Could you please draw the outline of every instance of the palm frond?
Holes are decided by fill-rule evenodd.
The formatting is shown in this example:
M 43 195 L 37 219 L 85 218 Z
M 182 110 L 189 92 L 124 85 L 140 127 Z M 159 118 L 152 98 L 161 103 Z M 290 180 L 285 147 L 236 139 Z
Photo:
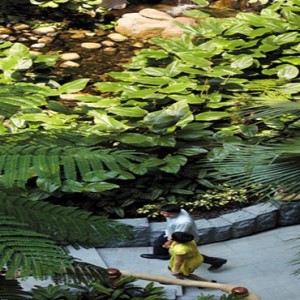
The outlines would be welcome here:
M 280 100 L 276 99 L 276 100 L 272 99 L 271 101 L 270 99 L 264 100 L 265 99 L 261 100 L 256 101 L 256 102 L 258 106 L 253 108 L 248 109 L 254 112 L 253 118 L 260 118 L 265 117 L 273 119 L 274 118 L 281 117 L 284 115 L 294 115 L 296 118 L 300 111 L 300 103 L 287 100 L 288 99 Z
M 280 143 L 268 146 L 258 145 L 249 145 L 235 144 L 235 151 L 234 151 L 221 161 L 210 162 L 207 166 L 208 169 L 216 168 L 225 178 L 235 185 L 241 185 L 248 186 L 254 183 L 260 184 L 265 187 L 267 186 L 275 190 L 285 188 L 285 192 L 290 193 L 300 194 L 300 187 L 298 183 L 300 179 L 300 138 L 295 138 L 290 140 L 285 140 Z
M 0 194 L 0 212 L 5 215 L 27 224 L 35 230 L 44 234 L 50 234 L 53 239 L 70 243 L 75 246 L 77 245 L 88 246 L 94 246 L 104 241 L 108 241 L 112 239 L 117 240 L 124 240 L 130 238 L 132 235 L 131 227 L 127 226 L 116 221 L 110 220 L 105 217 L 93 216 L 88 212 L 72 207 L 65 207 L 44 202 L 38 201 L 32 201 L 24 198 L 16 197 L 8 197 L 4 194 Z

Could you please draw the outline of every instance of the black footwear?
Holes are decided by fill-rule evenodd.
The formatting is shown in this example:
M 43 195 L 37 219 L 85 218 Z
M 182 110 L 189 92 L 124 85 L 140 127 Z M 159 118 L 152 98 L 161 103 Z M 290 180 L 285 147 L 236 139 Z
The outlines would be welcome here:
M 147 254 L 141 254 L 140 257 L 148 259 L 154 259 L 169 260 L 170 258 L 170 256 L 168 255 L 163 255 Z
M 208 269 L 209 271 L 213 271 L 217 270 L 223 266 L 223 265 L 228 261 L 224 259 L 224 261 L 222 261 L 222 262 L 218 264 L 214 264 L 209 267 Z

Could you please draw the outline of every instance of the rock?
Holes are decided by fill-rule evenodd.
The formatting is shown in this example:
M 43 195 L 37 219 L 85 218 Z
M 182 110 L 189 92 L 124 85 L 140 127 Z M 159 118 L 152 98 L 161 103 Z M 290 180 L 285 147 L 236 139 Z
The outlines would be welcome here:
M 22 37 L 20 37 L 19 39 L 18 37 L 18 42 L 22 43 L 30 41 L 26 38 Z
M 76 33 L 72 35 L 71 38 L 74 39 L 81 39 L 85 38 L 85 34 L 83 33 Z
M 42 35 L 46 35 L 46 34 L 55 32 L 57 30 L 53 27 L 49 26 L 47 27 L 39 27 L 33 30 L 34 35 L 35 34 Z
M 147 8 L 146 9 L 142 9 L 140 12 L 139 10 L 139 14 L 144 17 L 157 20 L 172 20 L 173 18 L 173 17 L 166 13 L 155 9 Z
M 145 44 L 139 41 L 136 42 L 132 44 L 133 47 L 141 49 L 142 48 L 146 45 Z
M 198 25 L 195 19 L 187 17 L 178 17 L 174 18 L 168 14 L 154 9 L 146 8 L 137 13 L 132 13 L 124 14 L 118 21 L 118 23 L 114 30 L 124 35 L 136 38 L 148 39 L 153 37 L 160 36 L 169 38 L 176 37 L 180 37 L 184 31 L 177 25 L 173 23 L 174 20 L 180 22 L 194 25 Z
M 31 50 L 28 52 L 32 55 L 37 56 L 42 55 L 42 52 L 37 51 L 33 50 Z
M 46 36 L 41 37 L 43 38 L 38 39 L 39 44 L 40 43 L 51 44 L 53 42 L 54 38 Z
M 107 37 L 112 40 L 116 42 L 121 42 L 129 40 L 127 39 L 129 38 L 121 34 L 117 33 L 112 33 L 107 36 Z
M 168 20 L 162 21 L 144 17 L 138 13 L 132 13 L 128 14 L 124 14 L 122 18 L 118 20 L 118 24 L 115 28 L 116 31 L 124 35 L 136 38 L 147 39 L 157 36 L 159 36 L 170 23 L 172 21 Z
M 8 35 L 12 34 L 12 30 L 11 30 L 8 28 L 1 26 L 0 27 L 0 34 L 8 34 Z
M 64 53 L 60 55 L 60 58 L 63 60 L 67 61 L 71 61 L 80 59 L 80 55 L 74 52 L 69 52 L 71 53 Z
M 39 38 L 36 36 L 28 35 L 28 39 L 31 41 L 37 41 Z
M 103 49 L 103 53 L 106 55 L 114 56 L 117 52 L 117 48 L 109 47 L 107 47 Z
M 60 65 L 61 68 L 76 68 L 80 67 L 80 64 L 77 63 L 72 61 L 66 61 L 61 64 Z
M 32 44 L 31 47 L 32 48 L 39 48 L 40 49 L 45 47 L 47 45 L 44 43 L 34 43 L 36 44 Z
M 102 47 L 102 45 L 98 43 L 88 42 L 84 43 L 81 43 L 81 47 L 87 49 L 98 49 Z
M 105 36 L 107 34 L 105 30 L 99 29 L 98 28 L 95 32 L 95 35 L 98 36 Z
M 115 47 L 116 45 L 113 41 L 107 40 L 103 41 L 102 40 L 102 45 L 106 47 Z
M 16 24 L 11 27 L 16 31 L 21 31 L 26 30 L 30 28 L 30 26 L 26 24 L 20 23 L 21 24 Z
M 9 38 L 10 35 L 8 34 L 0 34 L 0 39 L 4 40 L 8 38 Z
M 14 36 L 10 36 L 6 39 L 9 41 L 13 42 L 17 40 L 18 39 Z

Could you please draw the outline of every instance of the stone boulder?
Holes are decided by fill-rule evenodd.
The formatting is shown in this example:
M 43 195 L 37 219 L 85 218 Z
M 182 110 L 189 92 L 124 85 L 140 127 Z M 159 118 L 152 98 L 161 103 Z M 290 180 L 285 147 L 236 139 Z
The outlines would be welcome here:
M 174 21 L 196 25 L 197 23 L 193 18 L 183 17 L 179 17 L 175 18 L 168 14 L 154 9 L 147 8 L 142 10 L 137 13 L 132 13 L 124 14 L 118 21 L 115 31 L 122 34 L 133 38 L 148 39 L 153 37 L 162 36 L 171 38 L 172 37 L 178 37 L 182 35 L 183 31 L 180 27 L 175 24 Z

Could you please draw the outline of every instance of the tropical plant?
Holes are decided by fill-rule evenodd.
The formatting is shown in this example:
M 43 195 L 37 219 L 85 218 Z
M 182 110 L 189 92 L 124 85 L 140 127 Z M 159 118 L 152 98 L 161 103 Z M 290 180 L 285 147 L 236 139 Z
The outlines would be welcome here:
M 113 238 L 122 240 L 130 237 L 129 227 L 102 217 L 92 216 L 90 213 L 70 207 L 64 207 L 44 202 L 39 202 L 33 201 L 19 197 L 10 197 L 1 193 L 1 251 L 0 268 L 7 267 L 6 278 L 14 278 L 16 272 L 20 272 L 22 277 L 26 277 L 32 275 L 38 278 L 45 276 L 53 276 L 56 274 L 63 273 L 65 269 L 71 267 L 72 259 L 62 247 L 60 243 L 73 245 L 77 247 L 80 245 L 88 247 L 99 245 L 100 241 L 107 241 Z
M 1 5 L 9 9 L 18 6 L 26 6 L 30 5 L 37 6 L 41 8 L 59 9 L 73 12 L 94 14 L 97 12 L 102 12 L 105 10 L 101 6 L 102 0 L 5 0 Z
M 108 300 L 128 299 L 135 300 L 167 300 L 162 291 L 163 287 L 155 287 L 153 283 L 149 283 L 144 287 L 134 286 L 133 284 L 135 280 L 133 277 L 125 277 L 117 280 L 113 279 L 105 278 L 101 281 L 95 281 L 86 286 L 71 284 L 70 286 L 71 290 L 65 286 L 50 285 L 46 287 L 38 286 L 32 290 L 33 299 L 38 300 L 56 299 L 77 300 L 86 299 L 101 300 L 99 299 Z
M 251 117 L 253 122 L 260 123 L 270 127 L 267 134 L 261 139 L 259 144 L 253 145 L 238 143 L 233 143 L 230 150 L 222 159 L 210 159 L 209 165 L 218 168 L 218 173 L 230 179 L 233 184 L 247 186 L 256 183 L 261 184 L 263 188 L 270 187 L 273 194 L 277 191 L 281 191 L 283 197 L 291 195 L 291 200 L 295 200 L 300 192 L 299 187 L 297 183 L 300 179 L 299 167 L 298 163 L 300 155 L 299 149 L 300 141 L 298 132 L 299 126 L 299 119 L 298 115 L 300 107 L 298 102 L 277 99 L 273 100 L 259 101 L 255 107 L 247 109 L 245 113 L 251 112 Z
M 91 200 L 89 206 L 96 207 L 108 214 L 112 213 L 124 217 L 124 211 L 132 202 L 154 200 L 183 202 L 205 189 L 213 187 L 215 177 L 202 168 L 202 158 L 212 160 L 225 157 L 234 143 L 241 142 L 256 144 L 266 136 L 281 134 L 278 125 L 267 120 L 263 122 L 254 122 L 250 114 L 246 117 L 241 113 L 241 109 L 255 104 L 258 100 L 278 99 L 294 102 L 294 96 L 299 90 L 298 75 L 299 26 L 297 10 L 298 1 L 276 1 L 259 14 L 240 13 L 234 18 L 220 19 L 208 17 L 201 22 L 201 26 L 184 26 L 185 30 L 193 35 L 171 40 L 155 38 L 153 44 L 161 48 L 142 50 L 124 72 L 111 72 L 112 81 L 95 83 L 95 87 L 101 95 L 86 95 L 81 92 L 89 82 L 86 78 L 63 84 L 27 77 L 29 65 L 20 70 L 16 67 L 8 68 L 3 86 L 3 98 L 2 144 L 9 145 L 2 148 L 3 158 L 6 162 L 2 169 L 3 183 L 7 189 L 14 185 L 31 192 L 42 192 L 45 198 L 51 196 L 59 197 L 65 193 L 86 192 Z M 28 171 L 20 177 L 10 166 L 23 167 Z M 34 66 L 35 58 L 25 53 L 25 60 Z M 25 83 L 11 83 L 16 73 Z M 12 105 L 11 97 L 22 96 L 17 105 Z M 42 171 L 50 162 L 52 170 Z M 10 53 L 6 44 L 3 56 Z M 21 52 L 22 46 L 18 46 L 18 58 Z M 113 199 L 111 208 L 106 205 Z M 268 21 L 273 26 L 265 26 Z M 31 98 L 37 99 L 33 104 Z

